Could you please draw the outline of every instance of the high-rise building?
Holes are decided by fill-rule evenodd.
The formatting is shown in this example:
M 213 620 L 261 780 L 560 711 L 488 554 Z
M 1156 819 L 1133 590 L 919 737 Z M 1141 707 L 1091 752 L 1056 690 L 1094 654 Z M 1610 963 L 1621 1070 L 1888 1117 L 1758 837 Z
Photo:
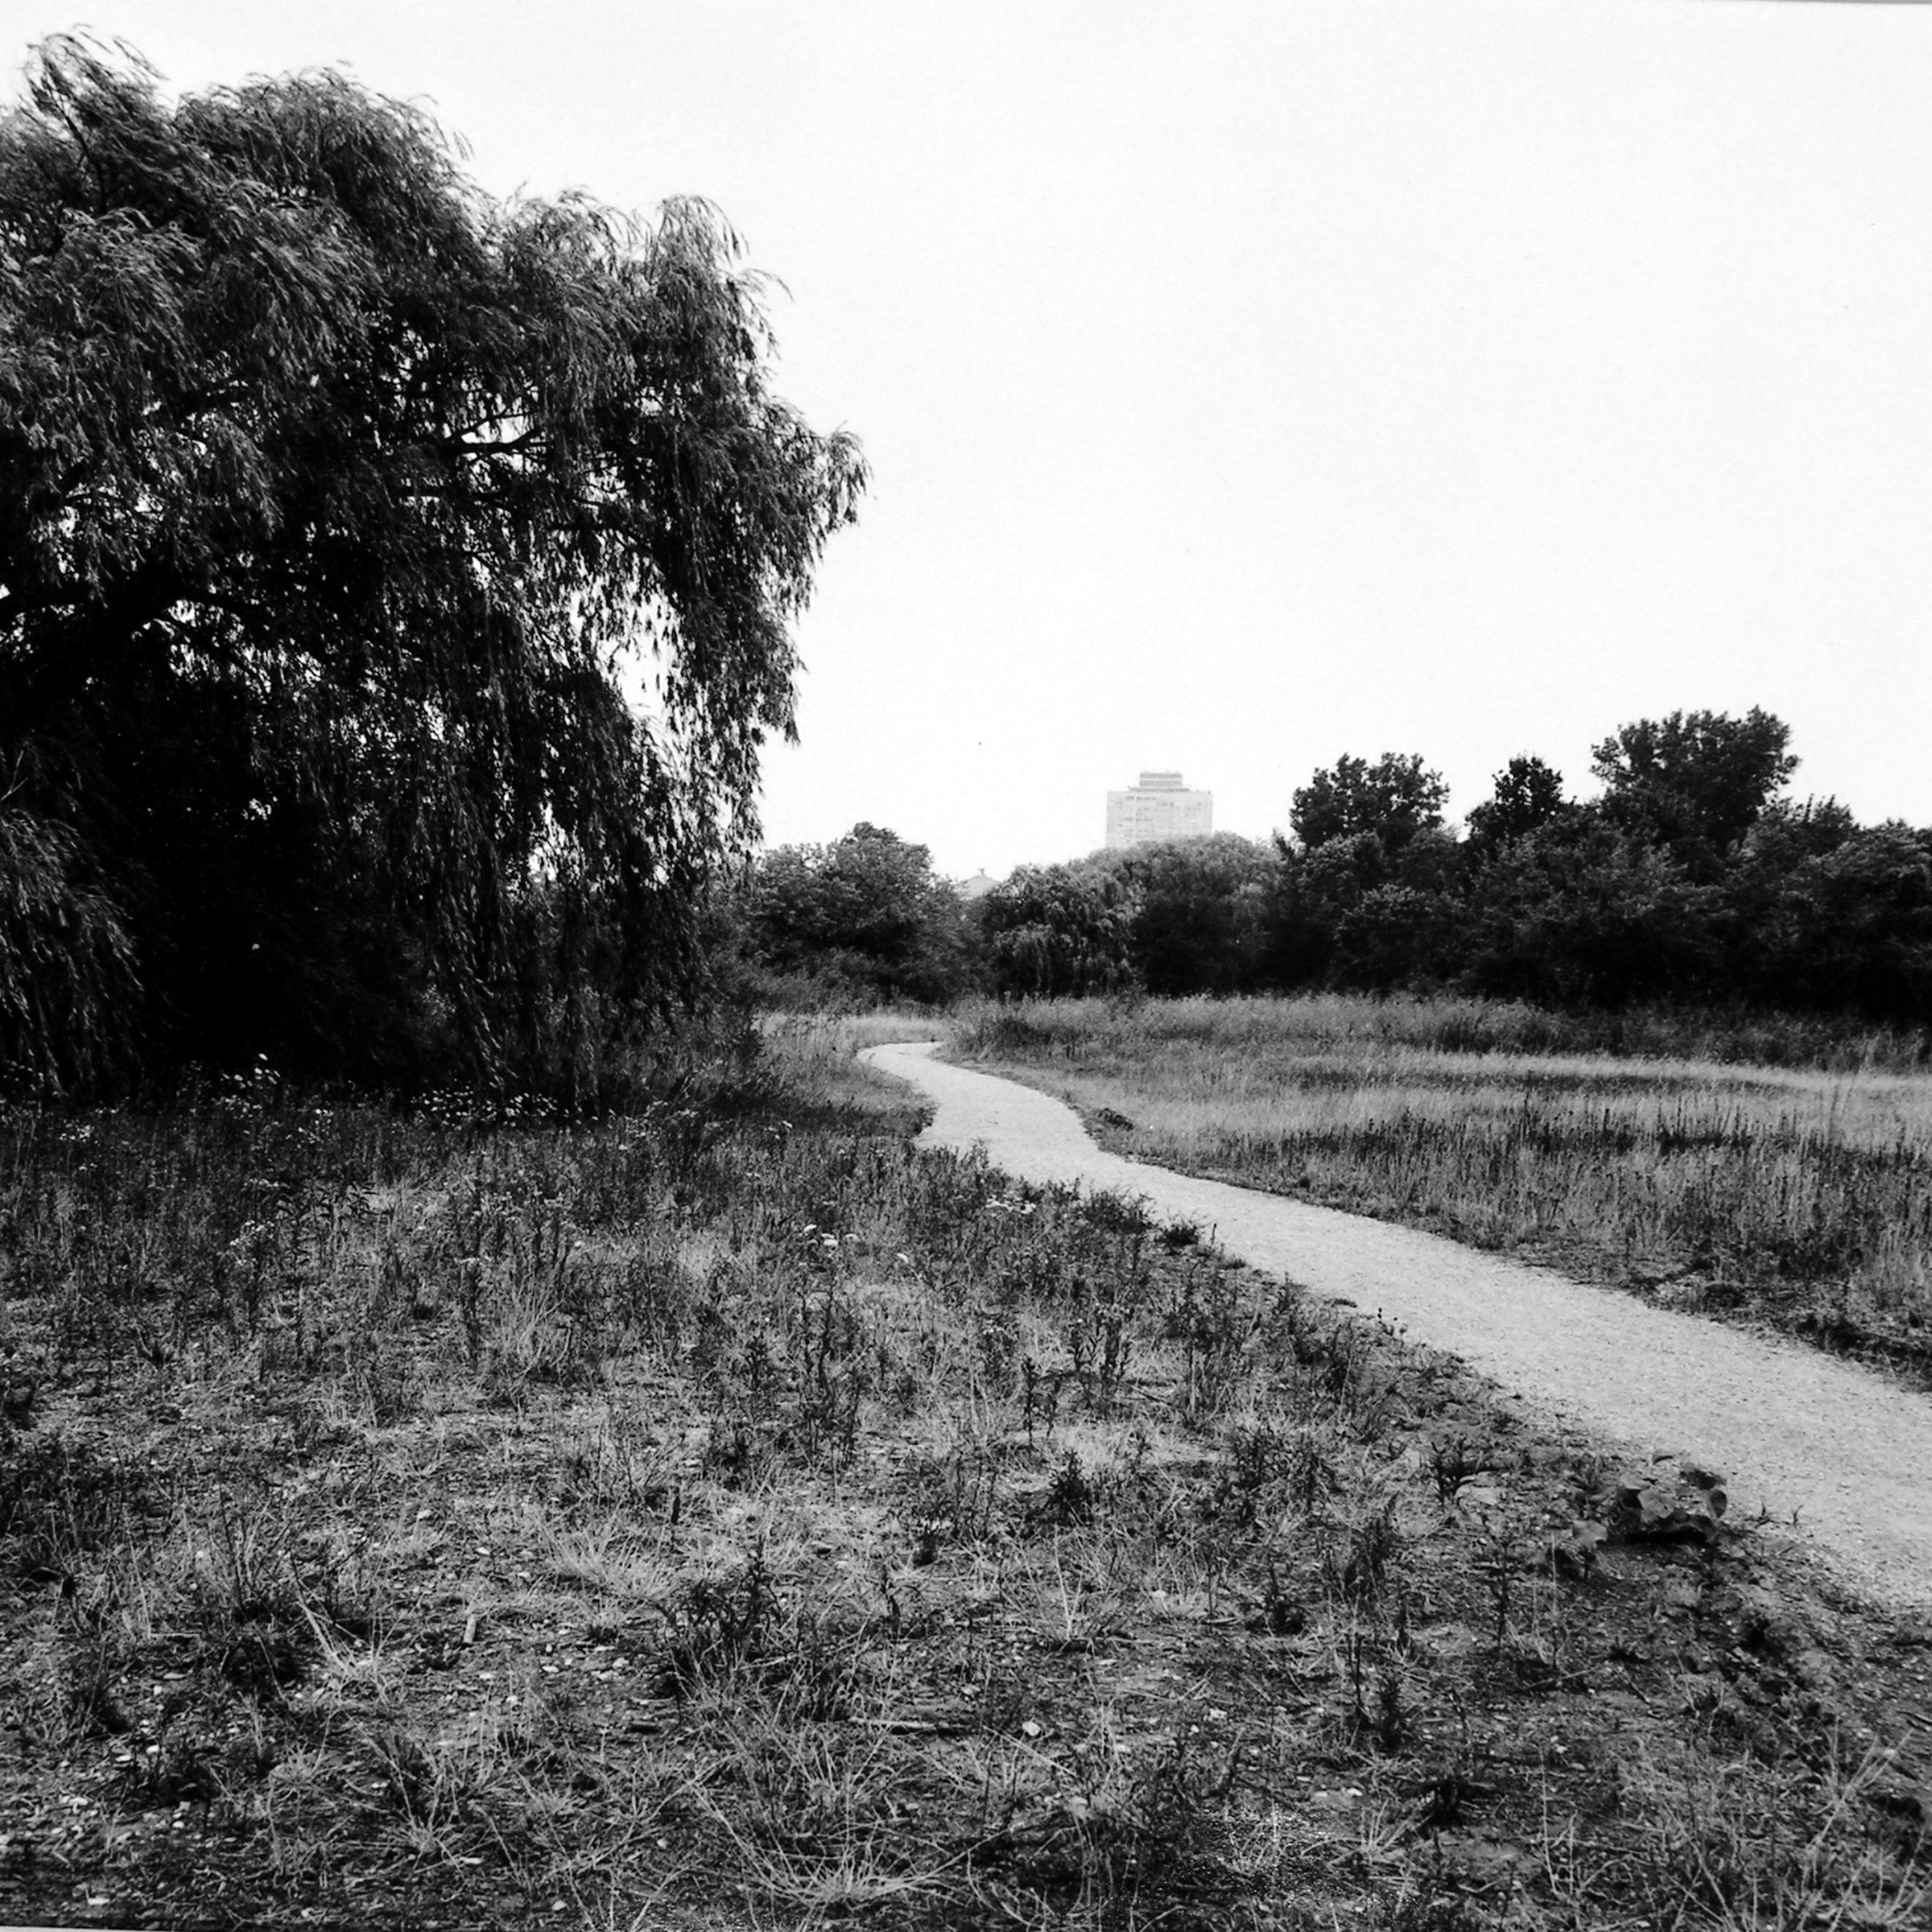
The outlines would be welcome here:
M 1126 790 L 1109 791 L 1107 797 L 1105 845 L 1113 849 L 1210 834 L 1212 830 L 1212 793 L 1185 788 L 1179 772 L 1142 771 L 1137 785 Z

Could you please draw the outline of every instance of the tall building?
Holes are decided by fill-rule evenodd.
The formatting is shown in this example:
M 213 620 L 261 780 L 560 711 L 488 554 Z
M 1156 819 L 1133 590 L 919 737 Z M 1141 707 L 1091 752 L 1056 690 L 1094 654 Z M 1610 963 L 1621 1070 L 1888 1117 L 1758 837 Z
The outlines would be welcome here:
M 1105 845 L 1113 849 L 1210 834 L 1212 830 L 1212 794 L 1185 788 L 1180 772 L 1142 771 L 1137 785 L 1127 790 L 1108 792 Z

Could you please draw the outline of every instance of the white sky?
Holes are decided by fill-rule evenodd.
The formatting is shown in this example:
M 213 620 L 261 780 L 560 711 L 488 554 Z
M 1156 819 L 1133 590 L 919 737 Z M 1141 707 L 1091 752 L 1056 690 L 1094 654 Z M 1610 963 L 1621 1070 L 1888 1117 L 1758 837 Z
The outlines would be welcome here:
M 1758 0 L 1257 0 L 1257 4 L 584 0 L 24 0 L 11 49 L 77 23 L 132 43 L 178 88 L 321 64 L 432 105 L 493 190 L 583 188 L 628 208 L 688 191 L 715 200 L 773 275 L 782 390 L 819 427 L 856 430 L 876 473 L 860 526 L 836 539 L 805 624 L 801 746 L 768 754 L 764 815 L 773 841 L 831 839 L 863 817 L 927 843 L 951 874 L 1071 857 L 1100 843 L 1104 791 L 1161 766 L 1216 793 L 1217 826 L 1259 836 L 1285 822 L 1292 789 L 1343 752 L 1420 751 L 1447 777 L 1459 815 L 1513 753 L 1536 750 L 1587 791 L 1588 747 L 1623 722 L 1678 708 L 1772 709 L 1793 726 L 1800 791 L 1835 792 L 1861 816 L 1932 823 L 1932 8 Z

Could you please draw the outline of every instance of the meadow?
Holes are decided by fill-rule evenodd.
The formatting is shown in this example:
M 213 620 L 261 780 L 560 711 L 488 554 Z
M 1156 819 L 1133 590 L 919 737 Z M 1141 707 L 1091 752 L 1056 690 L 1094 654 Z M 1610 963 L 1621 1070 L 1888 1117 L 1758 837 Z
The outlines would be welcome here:
M 1554 1438 L 1456 1364 L 1234 1264 L 1120 1198 L 1019 1188 L 980 1162 L 911 1150 L 916 1116 L 852 1060 L 857 1043 L 927 1027 L 782 1020 L 685 1069 L 641 1113 L 575 1124 L 447 1094 L 407 1113 L 237 1081 L 163 1113 L 9 1109 L 0 1127 L 0 1920 L 118 1925 L 1290 1927 L 1913 1926 L 1932 1876 L 1926 1633 L 1847 1603 L 1769 1536 L 1729 1521 L 1707 1474 L 1607 1464 L 1587 1442 Z
M 1932 1381 L 1932 1086 L 1909 1039 L 1769 1021 L 1725 1025 L 1662 1015 L 1578 1020 L 1465 1000 L 1372 999 L 1332 995 L 1280 1000 L 1062 1001 L 980 1008 L 957 1027 L 953 1051 L 1053 1088 L 1083 1108 L 1107 1146 L 1167 1165 L 1425 1228 L 1629 1289 L 1671 1307 L 1757 1323 L 1884 1363 L 1922 1385 Z

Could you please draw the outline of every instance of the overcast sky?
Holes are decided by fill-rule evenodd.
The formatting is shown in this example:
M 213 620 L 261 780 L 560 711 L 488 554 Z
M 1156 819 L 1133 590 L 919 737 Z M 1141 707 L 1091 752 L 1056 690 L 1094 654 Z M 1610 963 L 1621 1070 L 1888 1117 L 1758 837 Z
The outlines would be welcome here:
M 1589 747 L 1624 721 L 1680 708 L 1772 709 L 1793 727 L 1799 791 L 1837 794 L 1861 816 L 1932 824 L 1932 8 L 1761 0 L 1269 0 L 1256 5 L 651 0 L 25 0 L 17 44 L 78 23 L 130 42 L 179 89 L 324 64 L 433 107 L 493 191 L 583 189 L 627 208 L 694 192 L 716 201 L 772 276 L 782 390 L 818 427 L 857 431 L 875 473 L 860 525 L 835 540 L 804 625 L 800 746 L 768 753 L 764 821 L 773 841 L 826 840 L 865 818 L 926 843 L 952 875 L 1072 857 L 1101 842 L 1104 791 L 1161 766 L 1215 792 L 1217 827 L 1260 836 L 1286 822 L 1292 790 L 1343 752 L 1419 751 L 1447 778 L 1459 816 L 1513 753 L 1538 751 L 1587 792 Z

